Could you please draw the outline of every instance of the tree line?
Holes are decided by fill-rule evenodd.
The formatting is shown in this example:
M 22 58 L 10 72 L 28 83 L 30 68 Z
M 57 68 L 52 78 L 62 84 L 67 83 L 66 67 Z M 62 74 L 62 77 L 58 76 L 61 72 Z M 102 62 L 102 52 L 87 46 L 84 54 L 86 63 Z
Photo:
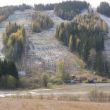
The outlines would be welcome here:
M 5 7 L 0 7 L 0 22 L 1 22 L 9 17 L 9 15 L 13 14 L 14 12 L 14 10 L 16 10 L 14 6 L 7 6 Z
M 33 14 L 32 19 L 32 31 L 35 32 L 39 33 L 40 32 L 43 30 L 49 29 L 49 28 L 53 27 L 53 21 L 45 14 L 40 12 L 36 12 L 38 13 Z
M 18 10 L 23 11 L 27 9 L 31 9 L 32 7 L 31 6 L 26 4 L 24 4 L 16 6 L 16 10 Z
M 70 22 L 63 23 L 58 27 L 57 28 L 55 37 L 62 42 L 63 42 L 64 45 L 68 46 L 69 50 L 72 52 L 76 51 L 77 52 L 78 52 L 80 56 L 86 63 L 88 68 L 92 70 L 96 70 L 99 75 L 108 76 L 110 76 L 108 62 L 107 63 L 106 59 L 103 54 L 104 46 L 104 39 L 108 31 L 108 27 L 106 23 L 97 15 L 91 12 L 91 13 L 86 14 L 84 15 L 80 15 L 74 18 L 74 20 Z
M 4 51 L 6 59 L 14 61 L 16 61 L 20 60 L 21 57 L 24 49 L 25 34 L 25 29 L 22 27 L 16 24 L 17 23 L 11 24 L 9 21 L 9 24 L 6 28 L 5 33 L 3 35 Z
M 107 16 L 110 17 L 110 4 L 106 2 L 102 2 L 101 1 L 100 6 L 97 7 L 97 11 L 102 14 Z
M 45 4 L 47 5 L 41 4 L 37 4 L 39 5 L 35 4 L 34 7 L 34 9 L 38 11 L 49 10 L 54 10 L 54 8 L 55 4 Z
M 17 10 L 25 11 L 23 10 L 28 9 L 32 8 L 31 7 L 31 6 L 24 4 L 17 6 L 10 6 L 0 7 L 0 22 L 4 21 L 5 20 L 12 14 Z
M 85 2 L 79 1 L 67 1 L 65 2 L 60 3 L 56 5 L 55 6 L 55 10 L 54 10 L 57 16 L 61 17 L 63 19 L 72 20 L 75 16 L 79 14 L 84 10 L 89 8 L 89 4 L 88 3 L 84 1 Z

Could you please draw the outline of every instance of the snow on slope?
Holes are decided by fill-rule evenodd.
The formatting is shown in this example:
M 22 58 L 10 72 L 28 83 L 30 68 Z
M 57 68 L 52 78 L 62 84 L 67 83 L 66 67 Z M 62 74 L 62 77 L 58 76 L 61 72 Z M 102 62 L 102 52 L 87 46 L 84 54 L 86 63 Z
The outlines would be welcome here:
M 102 19 L 107 23 L 109 28 L 110 28 L 110 18 L 101 14 L 99 14 Z
M 110 18 L 101 14 L 99 14 L 102 20 L 104 20 L 108 25 L 108 39 L 105 39 L 104 44 L 104 55 L 106 55 L 108 61 L 109 60 L 110 62 Z

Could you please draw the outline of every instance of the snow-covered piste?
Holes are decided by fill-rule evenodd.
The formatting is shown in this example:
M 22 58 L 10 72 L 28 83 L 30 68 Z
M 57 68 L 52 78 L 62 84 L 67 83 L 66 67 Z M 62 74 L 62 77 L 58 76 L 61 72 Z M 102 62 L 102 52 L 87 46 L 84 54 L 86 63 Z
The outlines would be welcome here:
M 107 23 L 108 27 L 108 32 L 107 39 L 105 39 L 104 44 L 104 52 L 103 52 L 105 56 L 106 54 L 107 60 L 109 60 L 110 62 L 110 18 L 101 14 L 99 14 L 102 19 L 103 20 Z

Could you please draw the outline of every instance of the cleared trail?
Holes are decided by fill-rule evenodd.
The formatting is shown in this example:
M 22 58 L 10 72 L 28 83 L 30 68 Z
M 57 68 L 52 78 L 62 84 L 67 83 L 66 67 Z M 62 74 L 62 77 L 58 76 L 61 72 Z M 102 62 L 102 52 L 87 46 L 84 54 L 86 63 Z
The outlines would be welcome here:
M 104 42 L 104 55 L 106 55 L 107 60 L 109 60 L 110 62 L 110 18 L 100 14 L 100 16 L 108 25 L 108 33 L 107 37 Z

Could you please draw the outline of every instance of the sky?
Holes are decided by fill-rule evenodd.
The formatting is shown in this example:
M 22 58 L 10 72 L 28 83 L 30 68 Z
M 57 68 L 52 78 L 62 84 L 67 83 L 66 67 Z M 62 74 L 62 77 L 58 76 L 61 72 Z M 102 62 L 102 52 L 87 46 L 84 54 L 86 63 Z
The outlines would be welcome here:
M 67 1 L 65 0 L 0 0 L 0 6 L 13 5 L 17 5 L 25 3 L 31 5 L 42 3 L 44 4 L 51 3 L 56 3 L 64 1 Z M 85 0 L 86 1 L 90 3 L 92 6 L 92 7 L 96 7 L 101 3 L 99 2 L 105 1 L 109 3 L 110 3 L 110 0 Z M 80 1 L 84 1 L 84 0 L 80 0 Z M 71 0 L 71 1 L 72 1 L 73 0 Z

